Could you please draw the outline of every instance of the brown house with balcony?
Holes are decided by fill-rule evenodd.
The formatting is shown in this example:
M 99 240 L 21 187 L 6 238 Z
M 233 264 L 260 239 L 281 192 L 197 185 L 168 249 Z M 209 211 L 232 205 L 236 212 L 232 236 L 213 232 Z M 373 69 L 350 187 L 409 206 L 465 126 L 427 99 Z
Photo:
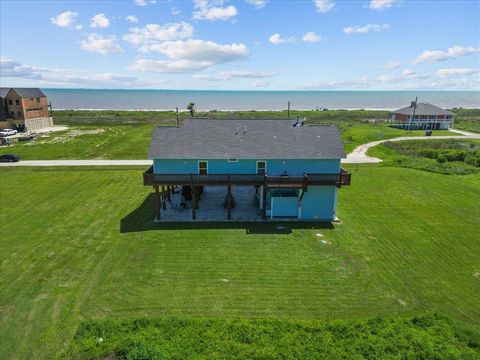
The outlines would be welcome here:
M 0 88 L 0 128 L 9 128 L 14 127 L 24 129 L 28 132 L 36 131 L 44 128 L 53 126 L 53 121 L 51 115 L 51 107 L 45 94 L 39 88 Z

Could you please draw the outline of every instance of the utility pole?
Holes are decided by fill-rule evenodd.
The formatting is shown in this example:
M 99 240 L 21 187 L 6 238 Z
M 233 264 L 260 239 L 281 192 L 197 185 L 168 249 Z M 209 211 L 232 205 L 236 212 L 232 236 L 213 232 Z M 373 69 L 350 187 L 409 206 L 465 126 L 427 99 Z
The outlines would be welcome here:
M 47 109 L 48 107 L 49 111 L 49 117 L 52 117 L 53 119 L 53 110 L 51 101 L 49 101 Z
M 414 105 L 413 113 L 411 122 L 410 123 L 410 133 L 412 130 L 412 124 L 415 118 L 415 112 L 417 105 L 418 97 L 416 97 Z
M 179 126 L 179 118 L 178 107 L 176 107 L 176 125 Z
M 288 120 L 290 117 L 290 101 L 288 101 L 287 116 Z

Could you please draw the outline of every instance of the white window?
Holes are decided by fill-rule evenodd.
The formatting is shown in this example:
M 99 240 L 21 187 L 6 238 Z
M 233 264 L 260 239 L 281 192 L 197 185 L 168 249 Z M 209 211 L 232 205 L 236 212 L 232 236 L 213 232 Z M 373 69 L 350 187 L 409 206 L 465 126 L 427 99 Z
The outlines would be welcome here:
M 261 175 L 265 175 L 267 170 L 266 167 L 267 165 L 266 161 L 257 161 L 256 164 L 256 170 L 257 174 Z
M 201 175 L 207 175 L 208 173 L 208 161 L 198 161 L 198 173 Z

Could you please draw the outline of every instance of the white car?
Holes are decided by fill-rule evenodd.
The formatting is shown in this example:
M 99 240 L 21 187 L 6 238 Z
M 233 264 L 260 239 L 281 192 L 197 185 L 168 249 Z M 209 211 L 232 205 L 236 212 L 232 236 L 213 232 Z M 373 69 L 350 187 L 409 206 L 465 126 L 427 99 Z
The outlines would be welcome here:
M 0 136 L 9 136 L 17 134 L 17 130 L 11 129 L 2 129 L 4 130 L 0 130 Z

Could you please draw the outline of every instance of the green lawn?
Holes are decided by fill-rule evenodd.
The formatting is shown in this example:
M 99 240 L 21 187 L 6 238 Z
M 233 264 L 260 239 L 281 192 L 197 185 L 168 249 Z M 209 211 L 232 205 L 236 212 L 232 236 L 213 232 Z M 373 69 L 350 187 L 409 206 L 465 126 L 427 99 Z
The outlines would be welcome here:
M 11 146 L 0 148 L 0 154 L 7 153 L 15 153 L 25 160 L 70 159 L 146 159 L 154 125 L 175 125 L 175 114 L 171 112 L 133 111 L 55 111 L 55 124 L 65 124 L 71 126 L 68 131 L 51 133 L 31 142 L 25 143 L 13 141 Z M 345 146 L 346 152 L 350 152 L 357 146 L 364 143 L 401 136 L 419 136 L 424 135 L 424 131 L 409 131 L 391 128 L 383 120 L 388 117 L 388 113 L 377 111 L 314 111 L 292 112 L 290 122 L 297 115 L 307 118 L 310 124 L 334 124 L 339 127 Z M 261 117 L 286 119 L 286 112 L 246 112 L 214 112 L 198 114 L 200 116 L 219 118 L 231 117 L 248 119 Z M 452 135 L 447 131 L 435 131 L 434 135 Z M 186 113 L 181 113 L 180 122 L 186 117 Z
M 352 186 L 341 188 L 338 215 L 342 221 L 332 227 L 313 223 L 290 224 L 291 231 L 277 231 L 274 225 L 228 223 L 187 226 L 152 225 L 152 204 L 150 189 L 142 187 L 141 169 L 35 168 L 1 168 L 0 259 L 1 267 L 0 304 L 2 313 L 0 327 L 0 358 L 51 358 L 68 347 L 73 335 L 83 320 L 175 316 L 186 317 L 306 319 L 347 319 L 377 316 L 412 315 L 428 311 L 444 314 L 469 326 L 480 327 L 480 245 L 478 238 L 480 211 L 480 175 L 449 176 L 408 169 L 372 165 L 359 167 L 353 173 Z

